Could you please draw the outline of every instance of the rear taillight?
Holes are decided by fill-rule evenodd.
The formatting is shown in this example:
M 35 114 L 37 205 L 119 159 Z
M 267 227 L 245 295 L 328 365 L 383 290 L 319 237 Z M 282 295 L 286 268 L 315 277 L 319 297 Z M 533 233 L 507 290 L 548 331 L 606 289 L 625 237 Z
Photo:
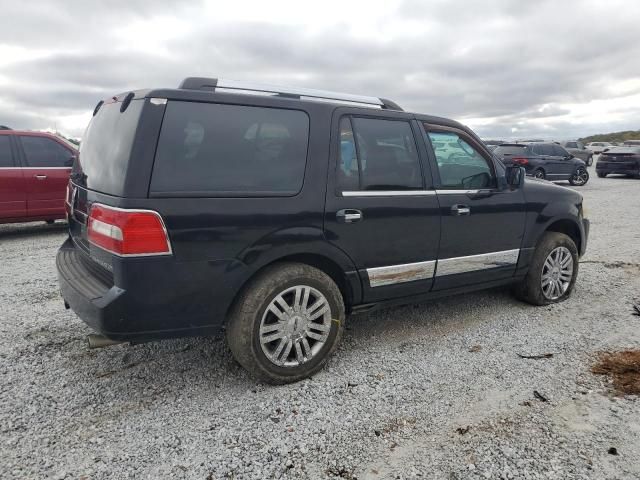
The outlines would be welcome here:
M 525 166 L 529 164 L 529 162 L 527 158 L 521 157 L 514 157 L 510 159 L 512 163 L 513 163 L 517 165 Z
M 167 232 L 161 217 L 157 212 L 146 210 L 120 209 L 98 204 L 93 204 L 90 210 L 87 230 L 88 238 L 91 243 L 117 255 L 124 256 L 159 255 L 166 255 L 171 254 L 171 248 Z

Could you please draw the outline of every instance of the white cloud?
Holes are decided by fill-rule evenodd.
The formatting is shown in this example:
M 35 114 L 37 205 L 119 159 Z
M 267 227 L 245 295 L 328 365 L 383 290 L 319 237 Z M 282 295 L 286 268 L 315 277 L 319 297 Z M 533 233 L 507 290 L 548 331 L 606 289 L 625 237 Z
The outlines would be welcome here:
M 54 125 L 72 135 L 80 135 L 97 100 L 115 93 L 145 87 L 174 87 L 185 76 L 204 75 L 337 90 L 391 98 L 408 110 L 451 117 L 470 125 L 483 136 L 567 138 L 605 131 L 640 128 L 640 48 L 640 8 L 624 0 L 564 1 L 487 0 L 456 3 L 444 0 L 392 0 L 300 2 L 295 0 L 238 2 L 150 0 L 118 0 L 102 3 L 68 0 L 65 10 L 52 0 L 8 5 L 0 18 L 0 122 L 19 128 L 45 129 Z

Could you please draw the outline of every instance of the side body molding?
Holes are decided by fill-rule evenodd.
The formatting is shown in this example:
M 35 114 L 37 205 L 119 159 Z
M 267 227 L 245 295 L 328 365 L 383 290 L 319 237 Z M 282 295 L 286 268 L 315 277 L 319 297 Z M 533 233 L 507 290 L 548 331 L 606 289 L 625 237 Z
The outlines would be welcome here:
M 504 251 L 492 252 L 476 255 L 450 258 L 399 265 L 394 265 L 365 269 L 371 287 L 376 287 L 432 278 L 504 267 L 513 267 L 517 265 L 521 249 L 513 249 Z

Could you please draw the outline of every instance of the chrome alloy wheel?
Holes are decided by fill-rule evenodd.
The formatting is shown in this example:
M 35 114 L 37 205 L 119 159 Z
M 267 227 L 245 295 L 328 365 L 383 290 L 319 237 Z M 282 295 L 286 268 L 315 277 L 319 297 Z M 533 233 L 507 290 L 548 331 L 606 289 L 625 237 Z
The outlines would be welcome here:
M 587 170 L 583 168 L 579 168 L 576 173 L 573 177 L 573 181 L 575 185 L 580 186 L 585 184 L 589 180 L 589 176 Z
M 556 300 L 563 296 L 569 287 L 574 273 L 574 262 L 570 251 L 565 247 L 556 247 L 548 256 L 543 266 L 541 285 L 544 296 L 549 300 Z
M 287 367 L 296 367 L 310 360 L 320 351 L 328 339 L 331 328 L 332 317 L 330 304 L 322 293 L 313 287 L 298 285 L 287 289 L 275 296 L 266 309 L 261 320 L 259 334 L 262 351 L 269 360 L 276 365 Z

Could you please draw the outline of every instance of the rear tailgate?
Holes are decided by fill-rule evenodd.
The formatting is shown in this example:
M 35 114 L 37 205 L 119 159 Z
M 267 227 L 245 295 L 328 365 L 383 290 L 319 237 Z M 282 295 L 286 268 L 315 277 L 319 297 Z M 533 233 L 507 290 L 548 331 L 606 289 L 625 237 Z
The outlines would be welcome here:
M 145 99 L 131 100 L 125 110 L 121 111 L 123 96 L 113 98 L 99 108 L 89 124 L 82 139 L 78 158 L 73 168 L 67 193 L 67 209 L 70 236 L 77 248 L 82 252 L 87 260 L 89 256 L 108 271 L 112 270 L 112 255 L 90 246 L 87 237 L 87 221 L 91 204 L 96 201 L 117 207 L 125 193 L 125 186 L 136 135 Z

